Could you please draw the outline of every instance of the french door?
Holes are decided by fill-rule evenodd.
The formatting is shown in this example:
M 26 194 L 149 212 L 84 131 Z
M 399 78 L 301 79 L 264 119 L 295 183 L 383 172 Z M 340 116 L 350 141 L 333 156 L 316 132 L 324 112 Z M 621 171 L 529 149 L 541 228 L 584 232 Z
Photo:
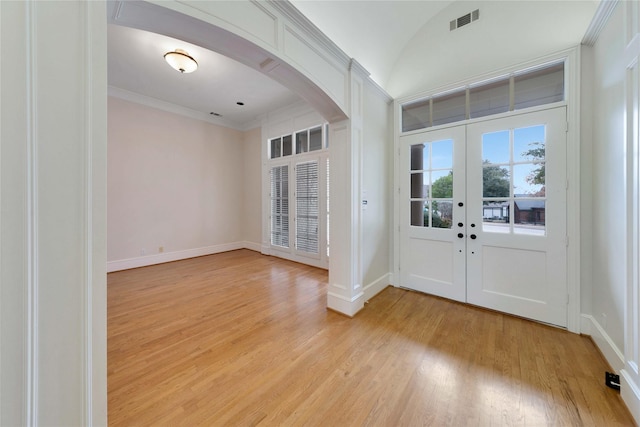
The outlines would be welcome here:
M 328 229 L 328 180 L 329 166 L 326 154 L 310 154 L 284 160 L 272 161 L 269 168 L 270 232 L 271 254 L 284 258 L 322 268 L 328 268 L 328 238 L 326 230 Z
M 567 325 L 566 245 L 566 108 L 552 109 L 405 136 L 401 137 L 401 200 L 400 273 L 401 286 L 561 326 Z

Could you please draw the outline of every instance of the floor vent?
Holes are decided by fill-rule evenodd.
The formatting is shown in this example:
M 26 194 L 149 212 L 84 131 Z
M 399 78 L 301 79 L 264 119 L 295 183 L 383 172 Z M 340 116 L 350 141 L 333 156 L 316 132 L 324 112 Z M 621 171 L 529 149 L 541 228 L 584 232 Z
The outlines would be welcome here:
M 463 26 L 475 21 L 479 19 L 479 8 L 469 13 L 451 21 L 450 22 L 450 31 L 452 31 Z

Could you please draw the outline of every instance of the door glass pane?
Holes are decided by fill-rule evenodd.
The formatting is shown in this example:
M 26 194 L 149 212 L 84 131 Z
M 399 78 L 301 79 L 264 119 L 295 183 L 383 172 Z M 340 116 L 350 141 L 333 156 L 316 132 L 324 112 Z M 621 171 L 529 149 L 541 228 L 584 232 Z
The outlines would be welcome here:
M 270 158 L 276 158 L 281 157 L 281 138 L 276 138 L 271 140 L 270 149 Z
M 514 162 L 531 161 L 544 160 L 545 156 L 545 125 L 540 125 L 524 128 L 519 128 L 514 130 Z
M 443 170 L 441 171 L 433 171 L 431 175 L 432 175 L 432 193 L 431 198 L 453 198 L 453 170 Z
M 410 146 L 411 160 L 411 170 L 424 170 L 429 169 L 429 144 L 416 144 Z
M 308 134 L 306 130 L 301 132 L 296 133 L 296 153 L 303 153 L 308 151 Z
M 430 126 L 430 101 L 427 99 L 408 104 L 402 105 L 402 132 L 406 132 L 419 129 L 425 128 Z
M 482 211 L 483 225 L 483 232 L 506 233 L 510 233 L 510 202 L 507 200 L 492 200 L 490 201 L 483 201 Z
M 508 164 L 510 161 L 510 132 L 506 130 L 503 131 L 488 133 L 482 135 L 482 157 L 484 162 L 494 164 Z
M 282 138 L 283 143 L 282 150 L 282 155 L 284 156 L 288 156 L 292 154 L 292 135 L 287 135 Z
M 537 235 L 541 236 L 545 235 L 545 200 L 524 200 L 520 199 L 514 201 L 514 233 L 518 234 Z
M 429 227 L 429 202 L 425 200 L 420 200 L 416 201 L 411 201 L 411 226 Z
M 514 165 L 513 169 L 514 187 L 514 197 L 545 197 L 545 163 L 529 163 L 525 164 Z
M 489 165 L 485 163 L 483 170 L 483 197 L 510 197 L 510 172 L 508 167 Z
M 441 96 L 433 99 L 433 109 L 432 114 L 433 122 L 433 126 L 465 120 L 466 118 L 466 90 L 463 90 Z
M 431 169 L 451 169 L 453 166 L 453 140 L 449 139 L 447 140 L 436 141 L 430 144 L 432 149 Z
M 483 85 L 471 88 L 469 93 L 470 101 L 470 118 L 484 117 L 489 115 L 502 113 L 509 111 L 509 78 L 497 81 L 483 84 Z
M 452 224 L 453 202 L 444 200 L 432 200 L 432 210 L 431 214 L 432 218 L 432 227 L 437 228 L 451 228 Z
M 429 173 L 428 172 L 424 173 L 411 173 L 411 198 L 428 198 L 429 180 Z
M 322 148 L 322 134 L 321 127 L 316 127 L 318 128 L 314 128 L 309 131 L 309 151 L 314 151 L 323 149 Z
M 527 71 L 514 77 L 514 106 L 515 110 L 562 101 L 564 100 L 564 62 L 543 68 Z

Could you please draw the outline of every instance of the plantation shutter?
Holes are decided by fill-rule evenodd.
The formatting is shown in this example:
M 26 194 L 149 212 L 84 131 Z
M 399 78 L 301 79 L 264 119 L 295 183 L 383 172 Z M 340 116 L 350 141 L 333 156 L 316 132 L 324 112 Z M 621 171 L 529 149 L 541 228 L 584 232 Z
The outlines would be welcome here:
M 329 193 L 330 186 L 330 167 L 329 160 L 327 157 L 326 162 L 326 231 L 327 229 L 326 238 L 326 254 L 328 258 L 330 255 L 330 231 L 329 233 L 330 227 L 330 191 Z
M 288 165 L 271 167 L 270 176 L 271 215 L 271 244 L 276 246 L 289 247 L 289 214 Z
M 319 194 L 318 161 L 312 161 L 310 162 L 300 163 L 296 165 L 296 248 L 300 251 L 314 254 L 318 254 L 319 226 Z

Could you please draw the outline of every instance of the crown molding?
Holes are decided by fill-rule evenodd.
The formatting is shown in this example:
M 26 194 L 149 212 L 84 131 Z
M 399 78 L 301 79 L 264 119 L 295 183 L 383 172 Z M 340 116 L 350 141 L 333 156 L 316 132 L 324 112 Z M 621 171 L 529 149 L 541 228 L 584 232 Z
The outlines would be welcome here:
M 116 98 L 172 113 L 218 125 L 240 131 L 252 129 L 246 125 L 252 126 L 255 120 L 245 124 L 240 124 L 234 121 L 229 120 L 198 111 L 154 98 L 109 85 L 108 88 L 108 95 Z
M 267 0 L 267 2 L 297 26 L 308 38 L 313 40 L 322 47 L 336 60 L 346 68 L 357 73 L 365 81 L 381 95 L 385 102 L 390 103 L 393 99 L 381 86 L 370 77 L 370 72 L 363 67 L 356 59 L 350 57 L 317 27 L 291 3 L 287 0 Z
M 364 79 L 369 79 L 370 77 L 370 72 L 361 64 L 354 58 L 351 58 L 349 64 L 349 70 L 356 73 L 358 76 Z
M 352 58 L 350 62 L 349 68 L 351 72 L 355 73 L 362 78 L 364 82 L 370 86 L 385 102 L 385 103 L 389 104 L 393 101 L 393 97 L 386 92 L 377 82 L 370 78 L 370 74 L 368 70 L 361 65 L 356 59 Z
M 394 98 L 389 94 L 376 82 L 370 78 L 366 78 L 368 79 L 365 79 L 366 84 L 373 89 L 378 96 L 387 104 L 391 104 L 394 100 Z
M 352 59 L 305 16 L 291 3 L 286 0 L 267 0 L 267 3 L 293 23 L 303 32 L 305 36 L 314 41 L 321 46 L 338 62 L 348 68 Z
M 601 0 L 594 16 L 581 42 L 582 45 L 589 46 L 594 46 L 601 32 L 619 1 L 617 0 Z

